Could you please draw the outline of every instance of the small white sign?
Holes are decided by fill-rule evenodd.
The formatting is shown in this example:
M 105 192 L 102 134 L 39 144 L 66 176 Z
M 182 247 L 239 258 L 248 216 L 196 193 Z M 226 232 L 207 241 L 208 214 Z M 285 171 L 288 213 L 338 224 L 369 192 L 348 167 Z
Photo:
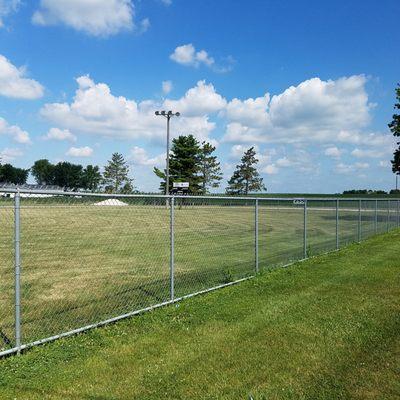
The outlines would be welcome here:
M 173 187 L 176 188 L 189 188 L 189 182 L 173 182 Z
M 294 200 L 293 203 L 295 205 L 303 205 L 305 204 L 304 200 Z

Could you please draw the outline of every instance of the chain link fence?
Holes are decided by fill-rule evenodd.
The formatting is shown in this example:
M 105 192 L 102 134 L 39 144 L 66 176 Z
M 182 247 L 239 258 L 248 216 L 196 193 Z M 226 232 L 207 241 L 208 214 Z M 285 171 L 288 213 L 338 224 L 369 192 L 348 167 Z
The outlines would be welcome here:
M 29 347 L 111 322 L 197 294 L 236 283 L 254 276 L 258 271 L 285 265 L 365 239 L 400 226 L 399 199 L 290 199 L 215 197 L 172 197 L 148 195 L 114 195 L 1 189 L 0 206 L 0 356 L 17 352 Z

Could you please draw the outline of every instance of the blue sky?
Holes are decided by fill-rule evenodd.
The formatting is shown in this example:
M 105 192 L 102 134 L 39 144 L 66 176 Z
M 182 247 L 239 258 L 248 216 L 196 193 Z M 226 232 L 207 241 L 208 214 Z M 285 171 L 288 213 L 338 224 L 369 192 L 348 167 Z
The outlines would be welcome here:
M 172 121 L 173 135 L 192 133 L 199 139 L 214 143 L 226 177 L 230 176 L 244 150 L 254 145 L 258 151 L 260 171 L 270 192 L 337 192 L 352 188 L 391 189 L 395 183 L 390 164 L 394 143 L 387 126 L 393 112 L 395 86 L 400 80 L 400 62 L 398 20 L 400 5 L 399 1 L 284 1 L 254 0 L 245 2 L 221 0 L 0 0 L 0 158 L 21 167 L 30 167 L 36 159 L 47 158 L 53 162 L 64 160 L 84 164 L 105 165 L 112 152 L 119 151 L 129 160 L 136 187 L 141 190 L 158 190 L 158 181 L 152 172 L 154 164 L 162 168 L 165 157 L 165 121 L 153 115 L 156 109 L 170 109 L 183 113 L 181 117 Z

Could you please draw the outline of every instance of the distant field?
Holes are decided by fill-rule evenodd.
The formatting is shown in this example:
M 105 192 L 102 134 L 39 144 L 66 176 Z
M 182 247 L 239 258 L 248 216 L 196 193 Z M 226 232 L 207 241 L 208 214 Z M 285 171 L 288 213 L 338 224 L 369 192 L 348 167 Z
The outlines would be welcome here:
M 67 204 L 52 199 L 22 199 L 21 221 L 22 293 L 22 341 L 27 343 L 165 301 L 169 299 L 169 209 L 158 202 L 133 200 L 125 207 L 101 207 L 92 205 L 94 200 L 74 199 Z M 216 200 L 208 204 L 183 202 L 175 208 L 175 297 L 181 296 L 254 274 L 255 266 L 254 203 L 234 201 L 222 204 Z M 259 216 L 259 269 L 271 268 L 303 258 L 303 207 L 289 202 L 273 203 L 260 201 Z M 0 276 L 0 327 L 2 335 L 14 342 L 13 208 L 11 199 L 3 200 L 0 207 Z M 325 203 L 310 201 L 308 214 L 307 255 L 314 255 L 336 248 L 335 202 Z M 358 203 L 342 202 L 340 213 L 340 246 L 358 240 Z M 375 233 L 374 202 L 363 202 L 362 239 Z M 377 232 L 383 232 L 397 224 L 394 205 L 389 217 L 385 208 L 379 208 Z M 0 348 L 8 348 L 3 342 Z
M 158 399 L 285 400 L 353 400 L 400 399 L 399 367 L 400 351 L 400 285 L 399 274 L 400 230 L 336 252 L 285 268 L 276 269 L 249 281 L 109 326 L 33 349 L 22 356 L 0 359 L 0 399 L 59 400 L 103 399 L 107 400 Z M 71 286 L 68 292 L 75 293 Z

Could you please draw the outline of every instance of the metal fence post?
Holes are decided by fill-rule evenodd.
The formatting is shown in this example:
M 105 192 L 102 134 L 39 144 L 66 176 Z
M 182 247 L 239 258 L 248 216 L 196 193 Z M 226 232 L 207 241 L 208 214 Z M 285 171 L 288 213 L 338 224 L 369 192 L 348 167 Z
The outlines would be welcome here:
M 258 250 L 259 252 L 258 245 L 258 237 L 259 231 L 258 218 L 258 214 L 259 208 L 258 199 L 256 199 L 255 202 L 255 270 L 257 274 L 259 271 L 259 267 Z
M 18 354 L 20 353 L 21 343 L 21 310 L 20 287 L 21 280 L 20 271 L 21 266 L 20 263 L 20 193 L 16 192 L 14 199 L 14 209 L 15 247 L 15 345 L 18 350 Z
M 174 197 L 171 197 L 170 200 L 170 300 L 173 301 L 174 299 L 174 291 L 175 287 L 174 282 L 174 226 L 175 222 L 174 215 L 174 207 L 175 201 Z
M 304 225 L 303 240 L 303 244 L 304 258 L 307 258 L 307 199 L 305 199 L 304 202 Z
M 388 200 L 387 203 L 387 232 L 389 232 L 390 228 L 389 230 L 390 224 L 390 200 Z
M 336 249 L 339 250 L 339 199 L 337 199 L 336 202 Z
M 375 234 L 377 234 L 378 230 L 378 200 L 375 200 Z
M 400 200 L 397 200 L 397 227 L 399 227 L 400 225 Z
M 362 216 L 361 211 L 361 198 L 359 201 L 358 222 L 358 242 L 361 242 L 362 235 L 361 234 L 361 214 Z

